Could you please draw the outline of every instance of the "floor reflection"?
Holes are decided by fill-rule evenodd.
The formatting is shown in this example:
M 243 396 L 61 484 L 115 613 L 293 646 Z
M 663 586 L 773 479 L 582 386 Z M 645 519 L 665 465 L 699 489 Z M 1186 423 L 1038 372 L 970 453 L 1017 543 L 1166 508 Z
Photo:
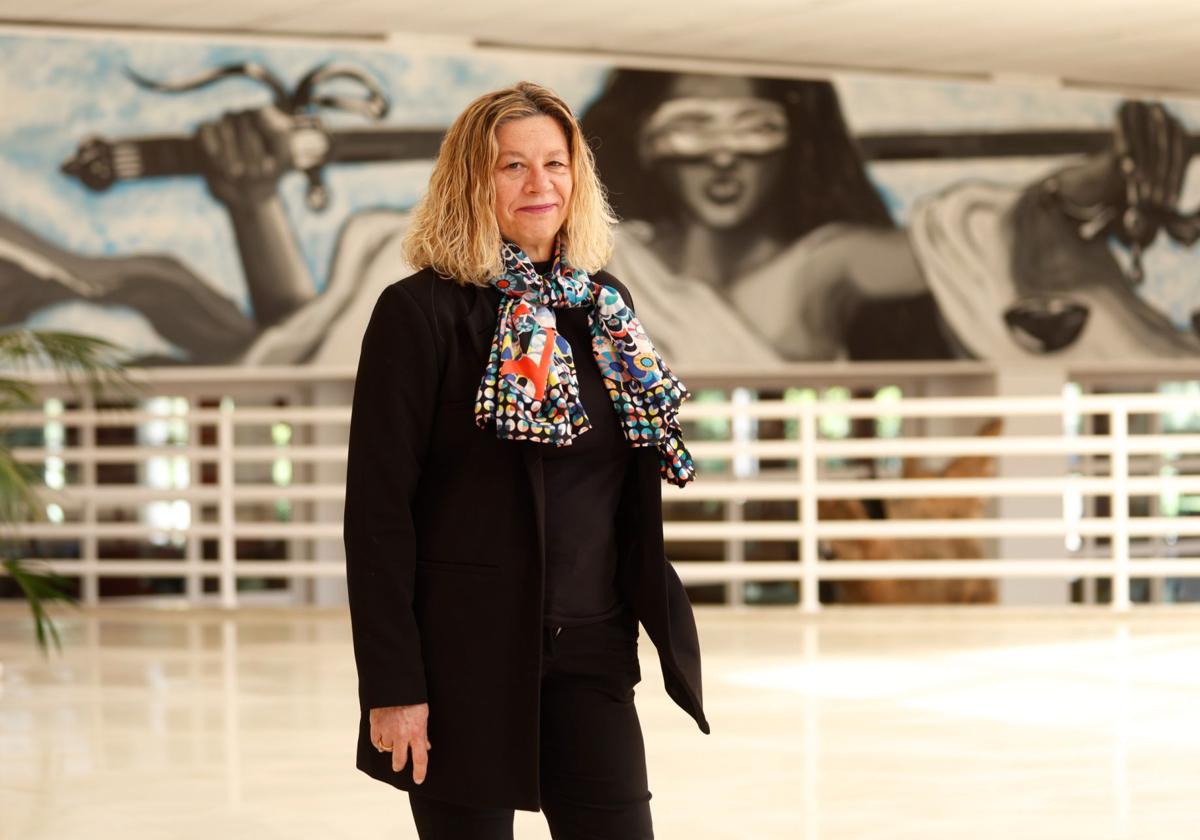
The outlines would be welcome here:
M 649 643 L 643 639 L 644 675 L 637 699 L 647 740 L 657 835 L 662 838 L 820 838 L 1154 838 L 1194 836 L 1200 748 L 1200 612 L 1177 608 L 1134 613 L 967 610 L 844 610 L 807 619 L 787 609 L 699 610 L 712 735 L 705 738 L 665 695 Z M 3 604 L 0 615 L 0 839 L 35 840 L 54 838 L 307 838 L 414 837 L 402 795 L 354 770 L 355 674 L 346 611 L 274 609 L 176 611 L 110 607 L 57 613 L 65 651 L 44 661 L 35 648 L 29 612 L 20 604 Z M 518 812 L 518 838 L 547 838 L 540 815 Z

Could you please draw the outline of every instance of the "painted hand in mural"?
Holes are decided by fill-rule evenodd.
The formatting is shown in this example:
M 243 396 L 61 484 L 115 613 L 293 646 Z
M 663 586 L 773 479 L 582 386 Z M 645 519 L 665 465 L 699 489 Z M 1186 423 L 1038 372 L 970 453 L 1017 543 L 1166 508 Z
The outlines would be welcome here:
M 1190 349 L 1188 337 L 1177 336 L 1169 321 L 1141 299 L 1133 287 L 1144 279 L 1142 256 L 1164 230 L 1176 241 L 1191 245 L 1200 235 L 1200 224 L 1178 208 L 1190 156 L 1190 141 L 1182 123 L 1161 104 L 1125 100 L 1117 110 L 1111 149 L 1064 168 L 1029 188 L 1013 210 L 1015 240 L 1011 265 L 1019 300 L 1005 311 L 1005 320 L 1029 348 L 1041 353 L 1059 350 L 1077 341 L 1091 315 L 1102 310 L 1111 323 L 1106 329 L 1140 337 L 1139 346 L 1155 345 L 1157 354 L 1174 355 Z M 1110 248 L 1110 239 L 1127 248 L 1128 265 L 1123 268 Z M 1084 304 L 1083 295 L 1096 299 Z
M 280 179 L 288 171 L 310 167 L 321 161 L 328 152 L 328 139 L 315 123 L 302 115 L 288 115 L 271 104 L 258 109 L 226 113 L 217 120 L 199 125 L 197 134 L 204 157 L 204 173 L 210 192 L 230 212 L 256 321 L 261 328 L 278 322 L 317 295 L 276 188 Z
M 1126 211 L 1120 235 L 1129 243 L 1138 243 L 1144 247 L 1151 242 L 1164 221 L 1177 209 L 1189 156 L 1186 143 L 1186 132 L 1180 120 L 1169 112 L 1161 103 L 1126 101 L 1119 108 L 1115 133 L 1115 159 L 1122 178 Z
M 1186 131 L 1181 122 L 1159 102 L 1124 101 L 1119 108 L 1114 126 L 1112 151 L 1096 155 L 1081 165 L 1065 168 L 1045 181 L 1045 190 L 1057 200 L 1063 213 L 1078 224 L 1078 234 L 1085 242 L 1112 235 L 1131 251 L 1132 259 L 1131 275 L 1135 282 L 1142 280 L 1141 255 L 1164 229 L 1176 240 L 1191 244 L 1200 232 L 1190 219 L 1180 214 L 1178 205 L 1190 155 Z
M 329 138 L 313 119 L 284 113 L 273 105 L 261 108 L 227 113 L 215 121 L 204 123 L 198 127 L 197 135 L 204 154 L 204 176 L 213 196 L 227 206 L 258 204 L 273 197 L 280 177 L 288 171 L 309 169 L 323 162 L 329 151 Z

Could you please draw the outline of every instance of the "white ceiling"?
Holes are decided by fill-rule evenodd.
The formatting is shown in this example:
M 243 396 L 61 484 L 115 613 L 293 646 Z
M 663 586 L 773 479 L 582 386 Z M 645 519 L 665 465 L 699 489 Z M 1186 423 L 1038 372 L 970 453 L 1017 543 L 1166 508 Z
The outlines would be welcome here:
M 944 76 L 1009 79 L 1123 90 L 1200 93 L 1200 2 L 1196 0 L 696 0 L 660 2 L 649 0 L 472 0 L 418 4 L 387 0 L 102 0 L 0 0 L 0 21 L 12 24 L 81 25 L 381 39 L 398 34 L 408 42 L 431 36 L 464 44 L 499 45 L 549 51 L 589 51 L 644 62 L 655 57 L 705 62 L 718 71 L 723 66 L 759 66 L 765 74 L 783 74 L 853 68 Z

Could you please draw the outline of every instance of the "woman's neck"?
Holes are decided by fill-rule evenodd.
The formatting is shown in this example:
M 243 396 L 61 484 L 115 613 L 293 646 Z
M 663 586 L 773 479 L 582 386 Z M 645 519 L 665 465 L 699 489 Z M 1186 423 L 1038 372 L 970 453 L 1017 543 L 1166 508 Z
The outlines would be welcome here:
M 658 239 L 656 244 L 662 256 L 675 273 L 700 280 L 708 285 L 720 290 L 732 285 L 735 280 L 767 262 L 781 252 L 782 246 L 777 237 L 749 224 L 733 230 L 718 230 L 696 222 L 689 222 Z
M 512 238 L 511 242 L 521 249 L 521 250 L 531 262 L 539 262 L 552 259 L 554 244 L 553 240 L 543 243 L 519 242 Z

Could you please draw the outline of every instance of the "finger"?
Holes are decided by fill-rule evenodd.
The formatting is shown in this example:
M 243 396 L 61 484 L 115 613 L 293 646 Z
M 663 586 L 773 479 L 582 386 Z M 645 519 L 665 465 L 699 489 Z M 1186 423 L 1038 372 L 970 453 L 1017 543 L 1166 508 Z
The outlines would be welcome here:
M 393 771 L 398 773 L 402 771 L 407 764 L 409 747 L 409 743 L 403 739 L 398 739 L 393 741 L 392 756 L 392 763 Z
M 219 139 L 216 132 L 216 127 L 210 123 L 205 123 L 200 126 L 198 132 L 198 138 L 201 146 L 206 156 L 213 164 L 217 163 L 216 159 L 219 152 Z
M 1157 102 L 1150 105 L 1148 111 L 1148 127 L 1151 146 L 1151 176 L 1148 187 L 1150 200 L 1154 205 L 1163 206 L 1169 189 L 1170 167 L 1170 130 L 1169 117 L 1163 105 Z
M 1138 194 L 1136 184 L 1138 173 L 1140 157 L 1137 125 L 1140 113 L 1139 103 L 1127 99 L 1119 105 L 1114 147 L 1125 194 L 1124 199 L 1129 206 L 1138 204 Z
M 1132 101 L 1124 101 L 1119 105 L 1114 135 L 1114 149 L 1118 157 L 1128 156 L 1131 152 L 1130 145 L 1133 105 Z
M 241 172 L 241 167 L 236 148 L 237 140 L 236 131 L 230 117 L 226 117 L 217 124 L 218 133 L 221 143 L 221 163 L 225 173 L 233 177 L 239 176 Z
M 268 156 L 262 136 L 258 128 L 257 114 L 249 113 L 243 115 L 240 124 L 242 132 L 242 147 L 248 172 L 252 177 L 261 177 L 265 172 Z
M 380 751 L 388 751 L 392 749 L 392 739 L 390 738 L 381 731 L 376 730 L 372 732 L 371 739 L 372 744 Z
M 428 759 L 426 742 L 420 740 L 413 743 L 413 780 L 418 784 L 423 783 L 426 775 L 428 763 Z
M 294 135 L 292 130 L 293 118 L 283 114 L 272 106 L 255 111 L 256 123 L 259 135 L 262 139 L 265 171 L 271 174 L 284 170 L 286 166 L 293 164 L 288 151 L 288 146 Z
M 1131 111 L 1133 115 L 1130 140 L 1132 156 L 1134 163 L 1133 179 L 1137 192 L 1138 201 L 1144 203 L 1150 198 L 1150 185 L 1153 179 L 1153 165 L 1152 120 L 1149 109 L 1146 103 L 1138 101 L 1133 103 Z
M 237 114 L 234 122 L 237 138 L 236 151 L 240 174 L 247 177 L 255 177 L 259 156 L 256 152 L 256 148 L 261 148 L 261 143 L 256 147 L 257 134 L 252 121 L 252 115 L 244 112 Z
M 1169 151 L 1168 155 L 1170 163 L 1169 167 L 1170 175 L 1165 203 L 1168 208 L 1176 208 L 1181 196 L 1183 183 L 1186 175 L 1188 160 L 1186 144 L 1186 132 L 1180 120 L 1171 115 L 1170 124 Z

